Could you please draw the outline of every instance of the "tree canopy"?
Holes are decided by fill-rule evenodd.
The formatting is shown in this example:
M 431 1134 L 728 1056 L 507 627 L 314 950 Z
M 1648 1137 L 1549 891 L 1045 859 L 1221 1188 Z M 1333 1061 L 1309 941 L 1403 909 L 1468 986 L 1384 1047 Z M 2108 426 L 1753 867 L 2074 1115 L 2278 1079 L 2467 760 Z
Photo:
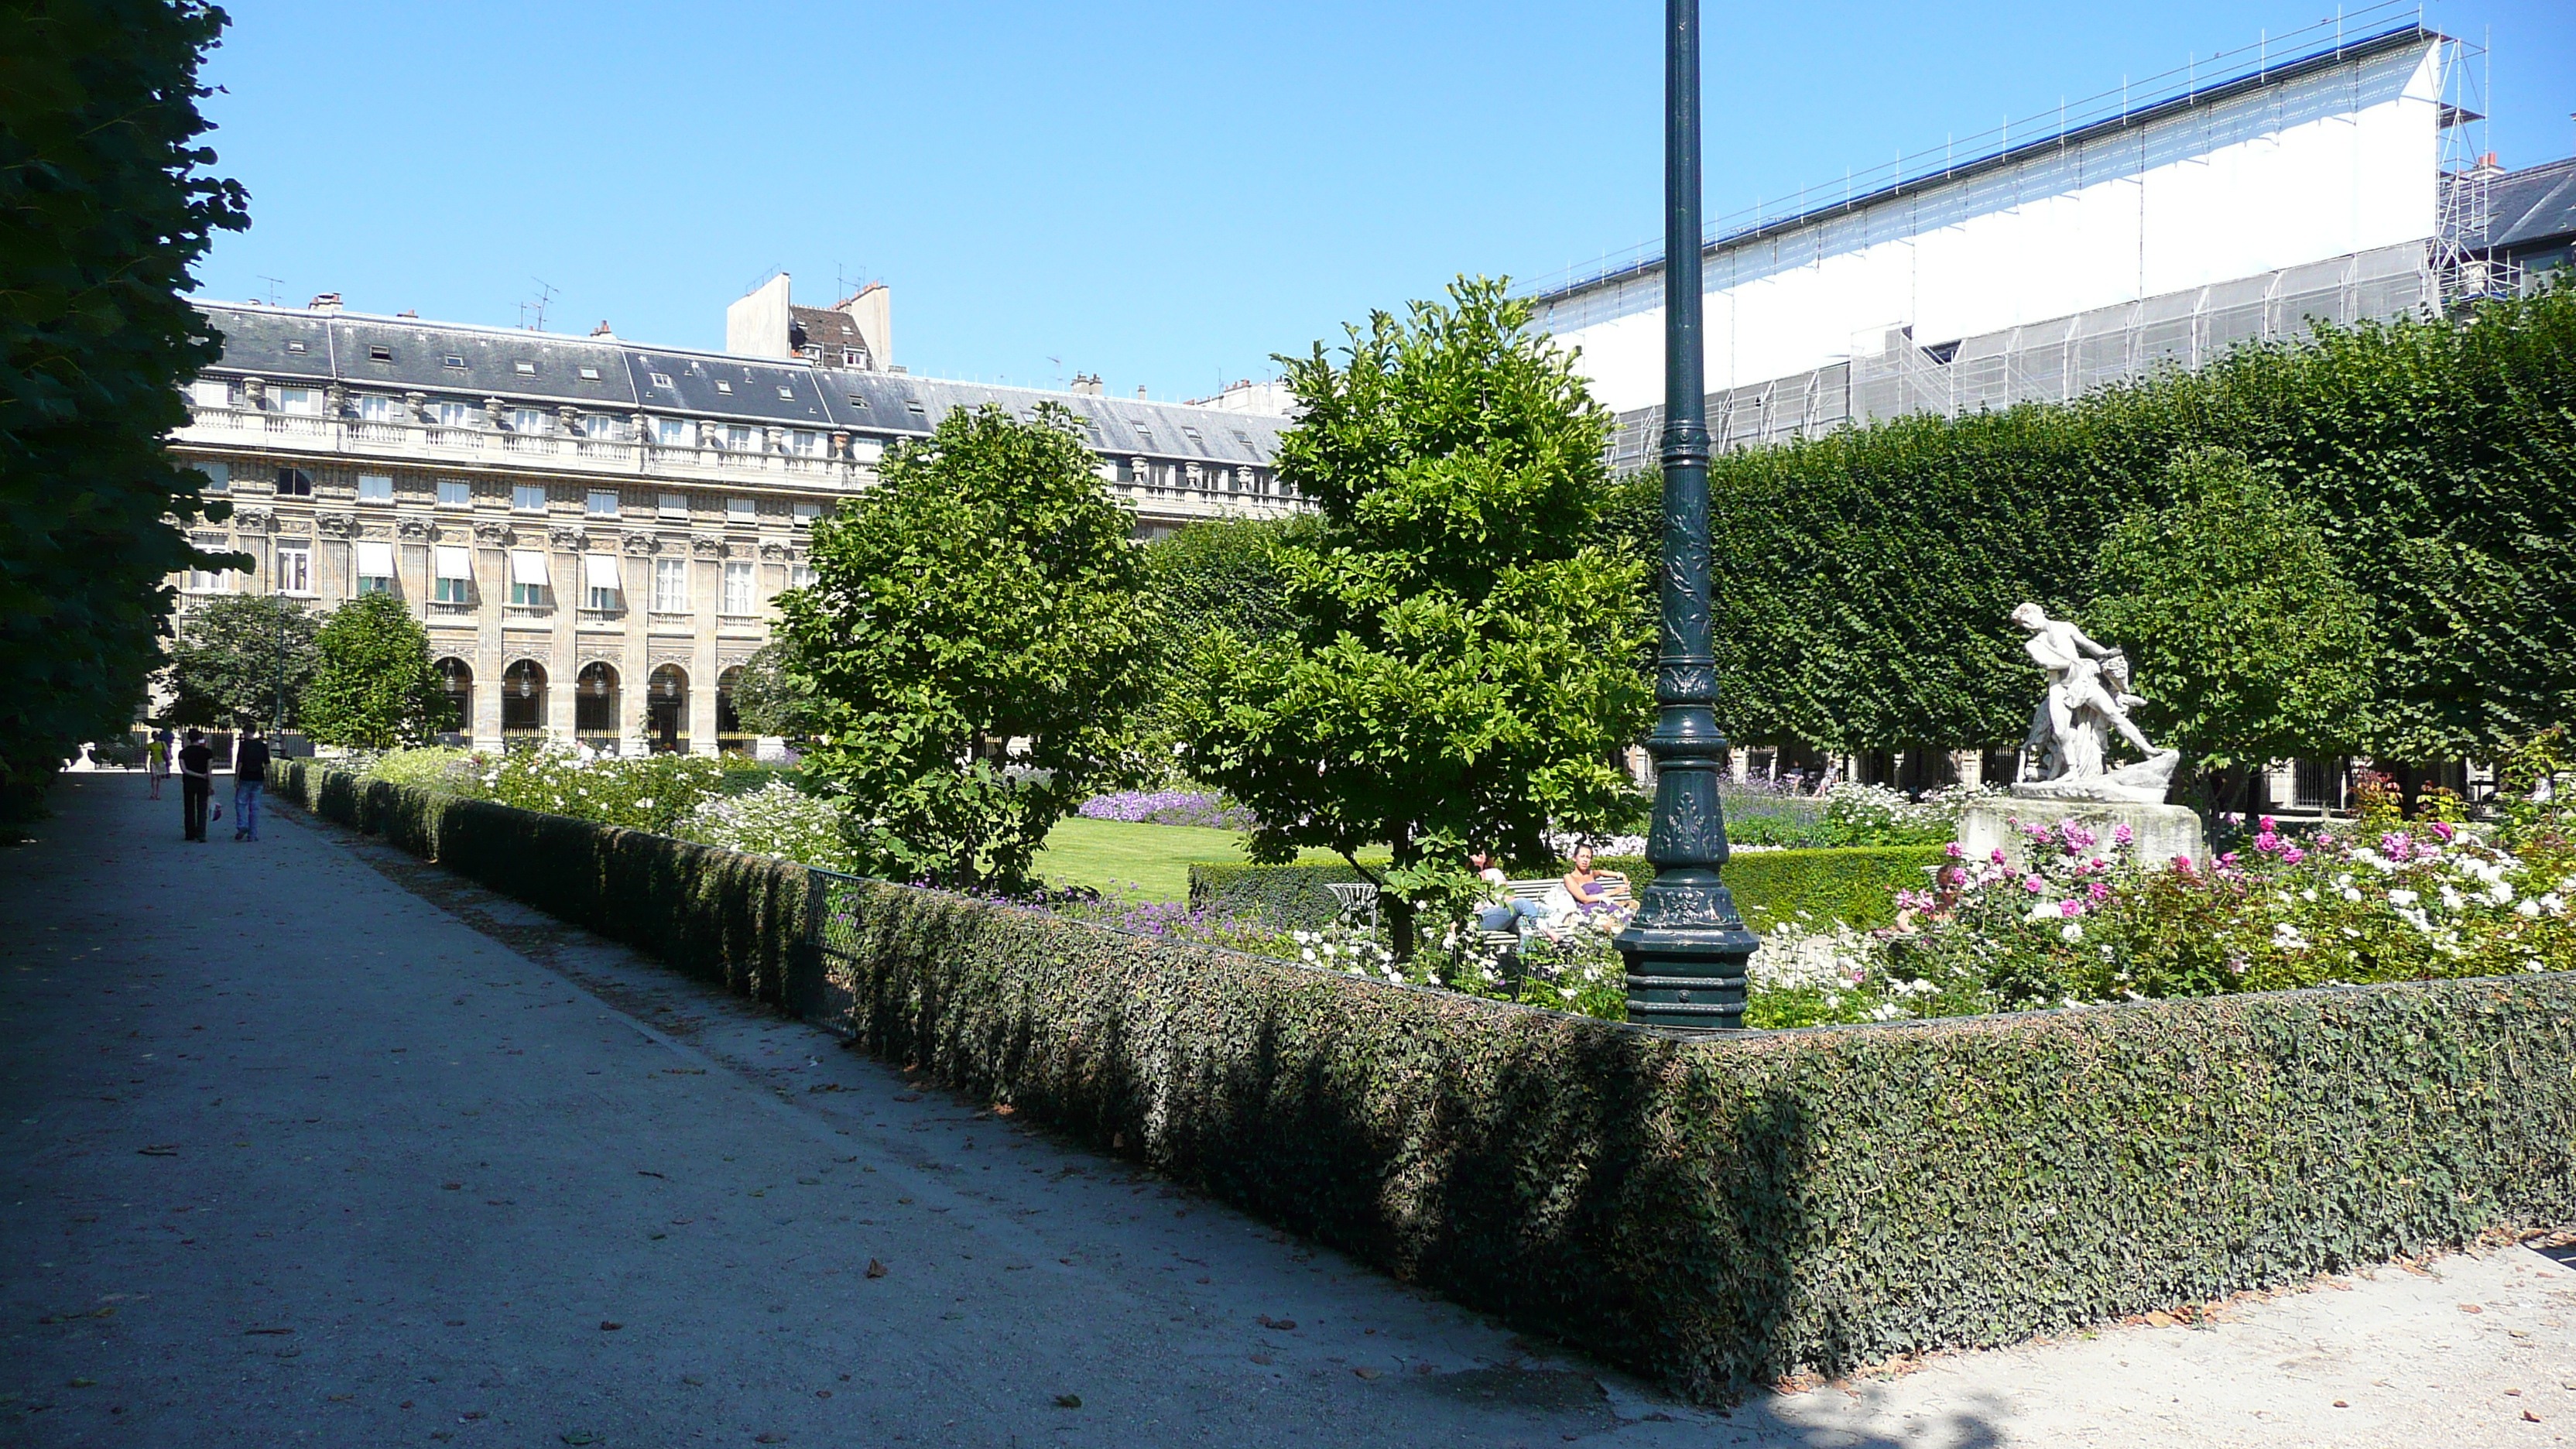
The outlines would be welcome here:
M 226 23 L 222 10 L 190 0 L 92 0 L 73 5 L 0 4 L 0 317 L 0 563 L 0 740 L 0 812 L 22 811 L 77 741 L 125 728 L 141 699 L 173 601 L 168 574 L 242 559 L 198 549 L 185 531 L 192 520 L 221 521 L 229 505 L 205 500 L 206 475 L 175 466 L 163 438 L 187 419 L 178 385 L 220 351 L 184 295 L 214 231 L 246 226 L 245 195 L 236 183 L 207 177 L 197 66 Z
M 319 662 L 316 640 L 322 621 L 301 598 L 275 594 L 249 595 L 220 594 L 197 599 L 183 616 L 161 678 L 172 699 L 164 714 L 165 723 L 228 728 L 250 721 L 261 722 L 273 731 L 295 726 L 301 718 L 301 705 Z
M 2168 469 L 2162 490 L 2176 500 L 2165 508 L 2139 511 L 2115 523 L 2103 541 L 2093 582 L 2099 591 L 2084 615 L 2099 637 L 2119 645 L 2151 687 L 2134 715 L 2152 737 L 2206 767 L 2241 770 L 2273 759 L 2350 751 L 2363 734 L 2370 679 L 2369 605 L 2334 561 L 2314 511 L 2232 451 L 2205 449 L 2182 454 Z
M 1309 358 L 1281 358 L 1302 413 L 1280 442 L 1278 472 L 1318 506 L 1320 521 L 1272 550 L 1286 587 L 1288 626 L 1264 638 L 1219 624 L 1198 641 L 1179 718 L 1193 774 L 1224 787 L 1264 820 L 1251 843 L 1255 859 L 1279 860 L 1308 845 L 1349 857 L 1383 843 L 1400 870 L 1481 840 L 1516 858 L 1545 859 L 1547 826 L 1606 827 L 1633 799 L 1615 758 L 1648 724 L 1648 693 L 1635 667 L 1645 632 L 1637 563 L 1616 558 L 1592 540 L 1603 504 L 1608 415 L 1591 401 L 1567 354 L 1528 332 L 1529 308 L 1496 281 L 1460 279 L 1445 303 L 1415 302 L 1402 320 L 1382 312 L 1349 333 L 1338 364 L 1319 342 Z
M 305 730 L 317 743 L 378 750 L 424 745 L 450 724 L 453 706 L 432 659 L 427 632 L 404 605 L 390 594 L 374 593 L 347 601 L 329 614 L 314 639 L 316 662 L 300 711 Z
M 1137 773 L 1128 721 L 1149 695 L 1159 649 L 1157 620 L 1140 590 L 1144 572 L 1129 513 L 1105 494 L 1069 413 L 1050 403 L 1026 423 L 995 405 L 949 412 L 928 439 L 895 447 L 881 464 L 878 485 L 815 522 L 809 535 L 815 582 L 779 596 L 788 685 L 810 696 L 816 739 L 803 764 L 807 773 L 848 798 L 879 871 L 914 873 L 947 884 L 1019 886 L 1052 825 L 1099 785 Z

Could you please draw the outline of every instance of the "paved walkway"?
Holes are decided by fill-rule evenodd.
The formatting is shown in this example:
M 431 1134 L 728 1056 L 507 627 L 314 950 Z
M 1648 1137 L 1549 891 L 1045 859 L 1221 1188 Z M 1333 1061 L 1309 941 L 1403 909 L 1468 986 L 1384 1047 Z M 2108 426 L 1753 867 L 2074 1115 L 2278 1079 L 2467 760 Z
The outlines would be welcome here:
M 2250 1305 L 2207 1327 L 2113 1329 L 2094 1339 L 1938 1360 L 1907 1376 L 1699 1412 L 1133 1170 L 927 1089 L 837 1043 L 330 826 L 280 808 L 257 845 L 180 843 L 176 799 L 148 803 L 138 775 L 67 778 L 36 843 L 0 852 L 0 1150 L 0 1443 L 158 1445 L 1135 1445 L 1900 1445 L 2565 1443 L 2576 1424 L 2576 1272 L 2524 1249 Z

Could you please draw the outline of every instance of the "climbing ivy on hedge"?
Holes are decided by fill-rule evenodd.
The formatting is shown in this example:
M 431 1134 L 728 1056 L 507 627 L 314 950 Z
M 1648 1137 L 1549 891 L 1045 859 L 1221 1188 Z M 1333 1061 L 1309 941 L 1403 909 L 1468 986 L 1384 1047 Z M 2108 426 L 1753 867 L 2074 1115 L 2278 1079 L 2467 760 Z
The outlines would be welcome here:
M 2197 447 L 2230 448 L 2316 515 L 2336 568 L 2366 596 L 2374 651 L 2362 749 L 2389 759 L 2486 754 L 2576 714 L 2576 289 L 2483 306 L 2472 319 L 2329 327 L 2303 344 L 2249 346 L 2203 369 L 2110 388 L 2065 405 L 2028 405 L 1954 419 L 1912 417 L 1717 459 L 1711 471 L 1721 724 L 1740 742 L 1802 739 L 1844 750 L 2017 741 L 2027 727 L 2033 681 L 2006 613 L 2025 598 L 2081 619 L 2104 590 L 2095 565 L 2104 536 L 2126 515 L 2172 505 L 2167 465 Z M 1635 557 L 1654 557 L 1652 477 L 1627 481 L 1613 516 Z
M 954 894 L 848 879 L 608 827 L 465 800 L 444 805 L 434 837 L 440 859 L 496 889 L 804 1014 L 875 1052 L 1346 1250 L 1382 1269 L 1705 1398 L 1729 1395 L 1805 1367 L 1838 1373 L 1896 1353 L 1996 1344 L 2470 1241 L 2491 1228 L 2564 1223 L 2576 1208 L 2576 976 L 2543 975 L 2158 1001 L 2114 1007 L 1703 1040 L 1136 937 Z M 383 784 L 331 798 L 405 818 Z M 305 795 L 300 763 L 281 794 Z

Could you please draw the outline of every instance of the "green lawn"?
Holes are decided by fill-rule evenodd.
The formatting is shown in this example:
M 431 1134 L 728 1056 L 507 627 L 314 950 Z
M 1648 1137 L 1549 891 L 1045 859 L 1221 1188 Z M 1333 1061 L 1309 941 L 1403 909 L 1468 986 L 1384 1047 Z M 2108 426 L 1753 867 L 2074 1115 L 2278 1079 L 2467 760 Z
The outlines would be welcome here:
M 1189 863 L 1195 861 L 1244 862 L 1243 835 L 1219 829 L 1107 821 L 1070 816 L 1056 825 L 1037 861 L 1038 874 L 1051 883 L 1087 886 L 1139 900 L 1186 900 Z M 1326 851 L 1306 851 L 1299 858 L 1323 863 L 1340 859 Z M 1383 862 L 1383 851 L 1363 858 Z

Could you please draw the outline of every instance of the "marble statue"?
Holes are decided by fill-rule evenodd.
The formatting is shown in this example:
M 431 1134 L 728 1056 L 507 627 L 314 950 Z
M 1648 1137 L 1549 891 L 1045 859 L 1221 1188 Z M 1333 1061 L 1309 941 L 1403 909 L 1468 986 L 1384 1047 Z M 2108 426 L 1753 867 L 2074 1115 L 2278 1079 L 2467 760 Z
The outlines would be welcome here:
M 2046 693 L 2035 709 L 2024 752 L 2035 765 L 2012 790 L 2019 797 L 2154 804 L 2162 803 L 2179 759 L 2179 751 L 2157 749 L 2129 716 L 2129 708 L 2144 701 L 2132 691 L 2128 662 L 2120 651 L 2093 640 L 2072 622 L 2050 619 L 2039 605 L 2025 602 L 2012 611 L 2011 620 L 2031 634 L 2024 648 L 2049 679 Z M 2115 733 L 2146 757 L 2141 763 L 2114 768 L 2109 763 L 2109 743 Z

